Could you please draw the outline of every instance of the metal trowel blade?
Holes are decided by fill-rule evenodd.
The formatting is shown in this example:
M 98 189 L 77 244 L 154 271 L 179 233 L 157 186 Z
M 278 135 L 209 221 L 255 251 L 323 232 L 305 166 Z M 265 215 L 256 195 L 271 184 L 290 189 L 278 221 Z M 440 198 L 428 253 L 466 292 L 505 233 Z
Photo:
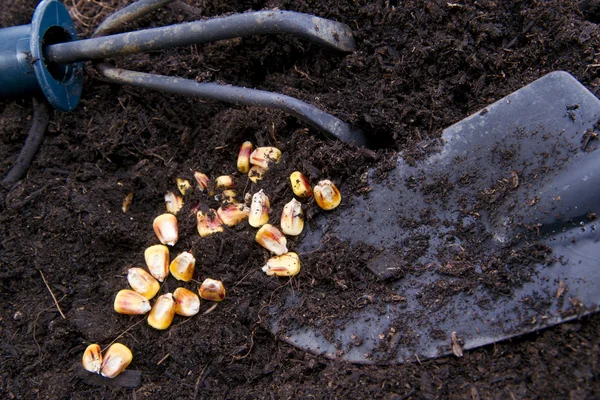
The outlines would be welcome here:
M 600 101 L 568 73 L 554 72 L 524 87 L 475 114 L 444 130 L 441 145 L 425 159 L 410 165 L 400 156 L 395 167 L 381 183 L 369 182 L 371 190 L 366 196 L 344 199 L 344 205 L 334 212 L 321 214 L 308 229 L 296 251 L 300 253 L 320 251 L 327 240 L 334 238 L 352 248 L 359 246 L 371 248 L 371 256 L 364 263 L 364 274 L 374 274 L 395 297 L 372 293 L 373 301 L 359 308 L 340 309 L 325 322 L 309 318 L 299 319 L 294 316 L 319 308 L 306 306 L 319 300 L 296 290 L 286 292 L 283 305 L 269 309 L 271 329 L 278 337 L 299 348 L 331 358 L 360 363 L 399 363 L 451 354 L 454 335 L 454 352 L 478 347 L 541 329 L 597 311 L 600 303 L 600 235 L 597 229 L 600 210 L 600 155 L 596 132 L 600 123 Z M 420 243 L 418 253 L 408 251 L 417 239 Z

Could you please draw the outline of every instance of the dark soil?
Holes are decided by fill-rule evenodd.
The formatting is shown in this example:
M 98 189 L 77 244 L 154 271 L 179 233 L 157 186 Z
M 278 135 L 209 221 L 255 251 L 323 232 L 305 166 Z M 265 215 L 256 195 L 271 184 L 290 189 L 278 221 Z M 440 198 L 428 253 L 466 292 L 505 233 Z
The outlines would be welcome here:
M 576 0 L 532 1 L 299 1 L 214 1 L 184 0 L 141 20 L 133 29 L 157 26 L 236 12 L 275 8 L 305 12 L 343 22 L 354 28 L 359 50 L 352 54 L 335 54 L 291 36 L 245 38 L 112 60 L 123 67 L 210 82 L 219 82 L 280 92 L 312 103 L 376 137 L 382 148 L 372 151 L 325 139 L 316 131 L 283 113 L 105 84 L 90 64 L 86 65 L 83 94 L 79 108 L 68 114 L 52 111 L 46 136 L 27 176 L 16 184 L 2 184 L 0 262 L 0 397 L 5 398 L 167 398 L 472 398 L 599 398 L 600 317 L 596 315 L 512 340 L 465 353 L 464 358 L 444 358 L 397 366 L 364 366 L 341 363 L 306 353 L 281 342 L 268 331 L 263 312 L 286 283 L 299 290 L 317 283 L 322 290 L 323 311 L 357 306 L 356 263 L 369 256 L 369 248 L 350 249 L 332 239 L 328 254 L 313 253 L 305 257 L 301 274 L 292 280 L 269 278 L 259 270 L 269 255 L 254 243 L 254 232 L 244 224 L 206 238 L 199 238 L 191 210 L 199 202 L 206 208 L 219 206 L 215 199 L 197 191 L 188 196 L 180 217 L 180 239 L 171 253 L 192 250 L 198 259 L 194 280 L 210 277 L 224 281 L 228 296 L 212 313 L 202 315 L 211 305 L 203 301 L 200 315 L 186 319 L 177 316 L 171 329 L 160 333 L 147 325 L 142 318 L 116 314 L 111 306 L 117 290 L 127 287 L 126 272 L 131 265 L 142 266 L 144 249 L 156 243 L 151 221 L 164 210 L 163 194 L 176 189 L 176 177 L 192 179 L 196 169 L 214 177 L 235 172 L 235 160 L 242 141 L 276 146 L 283 151 L 282 162 L 258 185 L 252 185 L 245 176 L 235 175 L 240 193 L 266 188 L 274 205 L 273 222 L 290 195 L 287 176 L 296 169 L 304 170 L 313 181 L 328 177 L 343 188 L 344 197 L 365 192 L 364 172 L 373 167 L 383 180 L 399 151 L 409 162 L 422 158 L 443 129 L 553 70 L 569 71 L 596 95 L 600 88 L 598 2 L 588 0 L 583 14 Z M 135 357 L 129 369 L 143 374 L 137 389 L 106 385 L 96 386 L 79 364 L 86 345 L 96 342 L 104 347 L 116 339 L 132 348 Z M 25 139 L 32 115 L 31 98 L 0 100 L 0 171 L 3 177 L 15 161 Z M 127 0 L 67 1 L 81 37 L 87 37 L 110 12 L 129 4 Z M 29 23 L 36 0 L 16 0 L 0 10 L 0 27 Z M 183 285 L 170 277 L 161 290 L 166 293 L 181 285 L 195 290 L 195 282 Z M 126 214 L 121 211 L 123 199 L 132 191 L 135 199 Z M 311 201 L 306 208 L 307 221 L 322 211 Z M 42 272 L 66 317 L 60 315 L 42 278 Z M 332 257 L 347 270 L 326 270 Z M 469 277 L 461 262 L 451 273 Z M 464 289 L 432 287 L 432 300 L 444 290 Z M 509 178 L 494 194 L 511 191 Z M 420 239 L 409 242 L 419 252 Z

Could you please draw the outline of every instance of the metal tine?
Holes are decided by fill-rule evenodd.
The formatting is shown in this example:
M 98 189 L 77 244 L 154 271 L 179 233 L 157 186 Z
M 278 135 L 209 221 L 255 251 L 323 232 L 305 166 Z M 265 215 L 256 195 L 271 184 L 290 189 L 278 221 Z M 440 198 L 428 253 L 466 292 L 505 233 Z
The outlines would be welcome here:
M 251 105 L 282 110 L 295 116 L 323 132 L 330 138 L 337 139 L 360 146 L 372 147 L 370 140 L 361 130 L 352 128 L 349 124 L 311 105 L 289 96 L 265 91 L 211 83 L 202 83 L 187 79 L 139 72 L 117 68 L 105 63 L 100 63 L 95 66 L 100 73 L 110 82 L 180 94 L 190 95 L 233 103 Z M 131 22 L 169 3 L 174 0 L 140 0 L 111 15 L 96 29 L 94 36 L 101 35 L 121 29 L 125 23 Z M 284 12 L 313 18 L 313 26 L 316 20 L 330 21 L 304 14 Z M 346 25 L 335 22 L 339 26 L 344 26 L 348 31 L 349 37 L 352 38 L 350 29 Z M 270 13 L 274 12 L 260 12 L 256 13 L 247 13 L 241 15 L 252 15 Z

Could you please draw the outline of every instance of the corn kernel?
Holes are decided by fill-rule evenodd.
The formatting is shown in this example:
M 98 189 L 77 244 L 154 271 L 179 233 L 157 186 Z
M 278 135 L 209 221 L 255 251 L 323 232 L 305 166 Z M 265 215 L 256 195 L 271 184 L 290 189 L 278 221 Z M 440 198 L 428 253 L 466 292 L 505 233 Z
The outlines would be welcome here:
M 169 265 L 170 259 L 169 250 L 166 246 L 162 245 L 153 245 L 145 250 L 144 256 L 149 271 L 152 276 L 161 282 L 168 276 L 169 272 Z
M 164 197 L 167 212 L 174 214 L 176 214 L 179 212 L 183 205 L 183 198 L 180 196 L 172 192 L 168 192 Z
M 148 316 L 148 324 L 152 327 L 159 330 L 163 330 L 168 328 L 171 324 L 173 320 L 175 313 L 175 308 L 176 306 L 172 294 L 168 293 L 163 295 L 162 295 L 157 299 Z
M 210 181 L 208 176 L 207 175 L 197 171 L 193 174 L 199 186 L 201 191 L 204 191 L 208 186 Z
M 82 358 L 82 363 L 84 368 L 88 371 L 94 373 L 100 373 L 102 366 L 102 355 L 100 346 L 97 344 L 90 344 L 86 349 Z
M 216 178 L 215 183 L 215 187 L 218 189 L 227 189 L 234 188 L 236 185 L 234 180 L 232 176 L 228 175 L 224 175 Z
M 250 158 L 250 163 L 265 169 L 269 168 L 271 164 L 279 162 L 281 155 L 281 151 L 274 147 L 258 147 L 251 153 Z
M 331 210 L 335 208 L 340 204 L 341 200 L 341 194 L 337 187 L 329 180 L 320 181 L 313 189 L 315 200 L 318 206 L 324 210 Z
M 301 198 L 308 198 L 312 196 L 313 192 L 309 181 L 307 177 L 299 171 L 294 171 L 290 176 L 290 180 L 293 192 L 297 196 Z
M 264 168 L 254 165 L 249 169 L 248 175 L 249 179 L 254 183 L 257 183 L 263 179 L 265 174 L 267 170 Z
M 220 203 L 238 204 L 238 202 L 236 198 L 237 194 L 236 190 L 228 189 L 224 190 L 219 198 L 219 200 L 222 202 Z
M 205 237 L 218 232 L 223 232 L 222 222 L 218 216 L 215 210 L 211 209 L 207 214 L 205 214 L 198 210 L 197 217 L 197 228 L 199 233 L 201 237 Z
M 175 313 L 182 316 L 191 316 L 195 315 L 199 312 L 200 306 L 200 300 L 198 296 L 194 293 L 186 288 L 181 287 L 174 290 L 173 297 L 176 304 Z
M 172 214 L 167 213 L 159 216 L 155 218 L 153 225 L 154 230 L 159 240 L 162 244 L 166 244 L 172 246 L 177 242 L 178 238 L 178 225 L 176 217 Z
M 176 178 L 177 185 L 178 189 L 183 196 L 185 196 L 192 188 L 191 184 L 190 184 L 189 180 L 180 178 Z
M 182 252 L 172 261 L 169 268 L 172 276 L 177 279 L 183 281 L 189 281 L 192 279 L 195 267 L 196 260 L 192 254 L 188 252 Z
M 151 308 L 149 301 L 142 295 L 132 290 L 125 289 L 119 291 L 115 297 L 114 308 L 117 313 L 131 315 L 142 315 L 147 313 Z
M 286 245 L 287 241 L 284 235 L 275 227 L 269 224 L 265 224 L 260 228 L 256 234 L 255 239 L 259 244 L 268 250 L 276 254 L 276 255 L 280 255 L 288 252 Z
M 101 375 L 110 378 L 114 378 L 126 369 L 132 361 L 133 356 L 129 348 L 122 344 L 118 343 L 113 343 L 105 353 L 103 358 L 101 371 Z
M 253 195 L 252 200 L 249 216 L 249 224 L 253 227 L 258 228 L 267 223 L 269 220 L 270 202 L 268 196 L 261 190 Z
M 222 282 L 208 278 L 207 277 L 201 285 L 198 291 L 201 298 L 211 301 L 222 301 L 226 295 L 226 291 L 224 286 Z
M 304 225 L 304 216 L 300 201 L 293 199 L 284 206 L 281 217 L 280 223 L 282 232 L 287 235 L 297 236 L 302 232 Z
M 140 268 L 131 268 L 128 270 L 128 274 L 127 278 L 129 283 L 133 290 L 145 297 L 147 299 L 152 299 L 158 292 L 160 288 L 160 285 L 156 279 L 150 274 L 144 270 Z
M 267 275 L 288 276 L 294 276 L 298 274 L 300 270 L 300 262 L 299 258 L 297 254 L 293 252 L 289 252 L 284 254 L 270 258 L 267 263 L 262 269 Z
M 237 167 L 239 172 L 245 174 L 249 172 L 250 166 L 250 155 L 253 150 L 253 146 L 251 142 L 247 141 L 242 144 L 239 152 L 237 162 Z
M 230 204 L 224 207 L 221 207 L 217 210 L 217 214 L 221 221 L 226 225 L 231 227 L 234 226 L 248 217 L 249 211 L 245 205 L 241 204 Z

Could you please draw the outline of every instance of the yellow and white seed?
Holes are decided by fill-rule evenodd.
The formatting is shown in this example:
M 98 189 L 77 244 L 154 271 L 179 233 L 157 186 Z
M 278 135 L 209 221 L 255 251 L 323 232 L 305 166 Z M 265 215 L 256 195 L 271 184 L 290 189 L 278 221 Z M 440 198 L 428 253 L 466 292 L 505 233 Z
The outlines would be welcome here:
M 280 222 L 281 229 L 284 234 L 294 236 L 298 236 L 302 232 L 304 225 L 304 214 L 302 208 L 301 203 L 295 199 L 293 199 L 285 205 L 282 211 Z
M 151 309 L 148 299 L 133 290 L 123 289 L 118 292 L 115 298 L 114 305 L 114 309 L 117 313 L 129 315 L 142 315 L 148 313 Z
M 141 268 L 129 268 L 127 277 L 129 284 L 133 290 L 145 297 L 147 299 L 152 299 L 158 292 L 160 288 L 160 285 L 156 279 L 149 273 L 145 270 Z
M 126 369 L 132 361 L 133 357 L 131 350 L 121 343 L 113 343 L 106 351 L 103 357 L 101 372 L 101 375 L 108 378 L 114 378 Z
M 181 287 L 176 289 L 173 293 L 173 297 L 176 305 L 175 309 L 175 313 L 182 316 L 187 316 L 187 317 L 195 315 L 199 312 L 200 306 L 200 300 L 198 296 L 193 292 L 185 288 Z
M 176 305 L 171 292 L 166 294 L 162 295 L 157 299 L 148 316 L 148 324 L 152 327 L 158 330 L 163 330 L 168 328 L 171 324 L 174 318 Z
M 151 275 L 159 281 L 161 282 L 168 276 L 169 272 L 170 255 L 168 247 L 164 245 L 153 245 L 146 249 L 144 255 L 147 267 Z
M 198 290 L 200 297 L 206 300 L 219 302 L 223 300 L 226 295 L 226 291 L 224 286 L 222 282 L 218 280 L 207 278 L 202 283 Z
M 165 213 L 155 218 L 153 225 L 154 230 L 157 237 L 162 244 L 170 245 L 171 246 L 175 245 L 178 240 L 178 224 L 177 219 L 174 215 L 169 213 Z
M 262 269 L 267 275 L 288 276 L 293 276 L 297 275 L 300 271 L 300 261 L 297 253 L 289 252 L 284 254 L 270 258 L 267 263 Z
M 249 141 L 245 141 L 242 145 L 239 152 L 237 160 L 237 168 L 239 172 L 245 174 L 249 172 L 250 166 L 250 156 L 253 150 L 253 144 Z
M 272 225 L 266 224 L 260 228 L 256 234 L 255 239 L 258 243 L 266 249 L 277 255 L 280 255 L 288 252 L 287 246 L 287 241 L 285 237 L 281 231 Z
M 189 281 L 192 279 L 195 267 L 196 260 L 192 254 L 188 252 L 181 252 L 170 264 L 169 269 L 172 275 L 178 280 L 185 281 Z
M 335 208 L 340 204 L 341 200 L 341 194 L 337 187 L 329 180 L 322 180 L 314 187 L 313 191 L 315 200 L 318 206 L 324 210 L 331 210 Z
M 270 201 L 264 190 L 261 190 L 253 195 L 248 219 L 251 226 L 257 228 L 261 227 L 269 221 Z

